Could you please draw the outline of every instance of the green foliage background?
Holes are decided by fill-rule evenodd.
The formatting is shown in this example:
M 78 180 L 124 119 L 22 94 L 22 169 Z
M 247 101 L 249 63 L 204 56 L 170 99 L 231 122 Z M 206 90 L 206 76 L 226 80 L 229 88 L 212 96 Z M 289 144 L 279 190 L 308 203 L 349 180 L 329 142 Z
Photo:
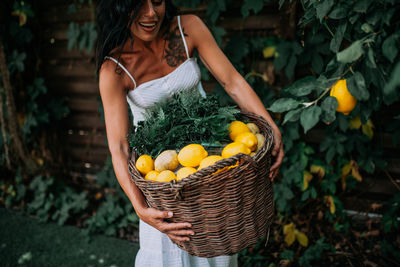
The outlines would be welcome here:
M 291 39 L 284 39 L 280 36 L 256 37 L 249 36 L 244 32 L 236 32 L 228 36 L 226 30 L 218 25 L 221 18 L 235 2 L 240 4 L 240 12 L 243 19 L 262 10 L 267 0 L 209 0 L 174 0 L 179 7 L 195 8 L 206 3 L 205 21 L 219 44 L 237 69 L 255 90 L 274 117 L 282 132 L 285 152 L 285 158 L 281 168 L 281 175 L 274 186 L 277 215 L 267 247 L 262 239 L 256 247 L 240 252 L 240 261 L 243 266 L 273 266 L 291 263 L 295 266 L 313 266 L 318 263 L 359 263 L 360 259 L 366 260 L 379 258 L 382 265 L 400 264 L 399 242 L 397 238 L 400 197 L 397 193 L 382 207 L 383 216 L 374 223 L 380 237 L 354 238 L 356 231 L 368 231 L 349 217 L 341 201 L 361 185 L 364 177 L 385 175 L 387 164 L 383 149 L 374 134 L 376 130 L 392 134 L 394 146 L 400 144 L 400 114 L 393 112 L 399 104 L 400 70 L 399 50 L 400 36 L 399 18 L 400 6 L 395 0 L 361 0 L 355 1 L 333 0 L 280 1 L 276 4 L 285 8 L 291 4 L 296 4 L 301 12 L 295 37 Z M 43 172 L 33 177 L 20 170 L 16 172 L 14 181 L 2 182 L 1 203 L 9 207 L 28 203 L 25 210 L 46 220 L 55 220 L 62 224 L 87 212 L 89 202 L 94 201 L 96 209 L 92 216 L 83 221 L 88 233 L 99 232 L 114 236 L 130 225 L 137 225 L 138 220 L 128 200 L 119 187 L 109 160 L 98 176 L 94 191 L 70 189 L 55 181 L 53 176 Z M 30 77 L 22 88 L 26 93 L 23 103 L 33 104 L 19 107 L 25 119 L 20 128 L 28 143 L 35 147 L 35 132 L 68 111 L 59 99 L 50 107 L 37 104 L 48 97 L 44 80 L 40 76 L 40 71 L 28 76 L 27 61 L 32 62 L 31 51 L 27 48 L 35 37 L 32 30 L 35 14 L 28 2 L 13 0 L 10 11 L 19 11 L 27 16 L 27 24 L 19 25 L 18 16 L 8 14 L 11 22 L 8 28 L 1 28 L 8 38 L 4 38 L 8 57 L 8 67 L 12 76 L 22 75 Z M 69 40 L 67 49 L 77 49 L 91 52 L 97 36 L 93 22 L 82 24 L 71 22 L 67 33 Z M 347 116 L 336 112 L 337 102 L 329 93 L 331 87 L 338 79 L 347 79 L 349 91 L 358 99 L 357 107 Z M 263 57 L 263 51 L 268 46 L 276 50 L 272 57 L 275 73 L 283 77 L 279 85 L 272 88 L 261 74 L 256 72 L 256 61 Z M 218 84 L 214 89 L 222 104 L 233 103 Z M 68 12 L 74 13 L 83 5 L 93 5 L 92 1 L 72 1 Z M 308 135 L 314 131 L 321 140 L 319 144 L 308 142 Z M 202 66 L 202 80 L 213 79 Z M 0 138 L 0 147 L 10 139 L 4 140 Z M 365 256 L 363 250 L 374 250 Z M 0 160 L 4 163 L 4 155 L 1 151 Z

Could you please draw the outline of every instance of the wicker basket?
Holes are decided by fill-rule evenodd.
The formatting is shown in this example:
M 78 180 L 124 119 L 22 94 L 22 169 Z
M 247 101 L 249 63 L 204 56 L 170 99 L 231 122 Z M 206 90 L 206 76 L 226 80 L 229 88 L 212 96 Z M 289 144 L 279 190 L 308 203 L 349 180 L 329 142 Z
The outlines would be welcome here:
M 190 241 L 178 243 L 179 247 L 192 255 L 203 257 L 213 257 L 221 255 L 231 255 L 253 245 L 261 238 L 265 236 L 272 220 L 274 209 L 272 184 L 269 179 L 269 174 L 273 136 L 271 128 L 263 118 L 252 113 L 242 112 L 242 117 L 248 119 L 257 125 L 266 138 L 266 142 L 254 157 L 241 153 L 230 158 L 219 161 L 215 164 L 199 171 L 178 182 L 162 183 L 145 180 L 135 167 L 137 155 L 133 152 L 129 165 L 130 176 L 144 194 L 148 202 L 152 207 L 162 210 L 172 211 L 174 215 L 171 221 L 176 222 L 188 222 L 192 224 L 192 229 L 196 234 L 192 236 Z M 228 166 L 234 165 L 239 162 L 237 167 L 224 170 L 216 174 L 212 174 Z

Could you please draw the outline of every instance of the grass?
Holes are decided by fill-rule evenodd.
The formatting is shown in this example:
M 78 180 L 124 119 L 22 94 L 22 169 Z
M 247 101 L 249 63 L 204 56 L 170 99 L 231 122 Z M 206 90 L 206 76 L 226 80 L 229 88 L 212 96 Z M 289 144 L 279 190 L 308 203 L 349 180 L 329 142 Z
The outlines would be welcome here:
M 64 267 L 98 266 L 111 267 L 115 267 L 134 266 L 134 261 L 138 248 L 138 244 L 119 239 L 99 235 L 93 236 L 92 240 L 88 243 L 87 238 L 82 234 L 82 230 L 76 227 L 70 226 L 60 226 L 54 223 L 39 223 L 36 219 L 23 215 L 21 212 L 0 208 L 0 266 L 5 267 L 17 266 Z

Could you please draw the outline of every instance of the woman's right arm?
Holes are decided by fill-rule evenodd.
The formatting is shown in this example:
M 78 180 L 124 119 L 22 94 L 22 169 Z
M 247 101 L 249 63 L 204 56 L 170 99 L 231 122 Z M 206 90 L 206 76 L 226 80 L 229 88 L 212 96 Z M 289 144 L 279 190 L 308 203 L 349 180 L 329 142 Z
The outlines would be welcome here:
M 163 220 L 173 216 L 171 212 L 158 210 L 148 207 L 144 195 L 131 179 L 128 168 L 129 152 L 129 146 L 127 138 L 129 127 L 128 107 L 126 97 L 126 92 L 122 85 L 122 75 L 115 73 L 115 64 L 109 61 L 104 62 L 99 75 L 99 88 L 104 110 L 105 122 L 108 144 L 112 159 L 113 168 L 119 183 L 124 192 L 128 197 L 140 219 L 166 234 L 172 239 L 179 242 L 189 240 L 188 235 L 195 234 L 189 228 L 192 226 L 188 223 L 168 223 Z

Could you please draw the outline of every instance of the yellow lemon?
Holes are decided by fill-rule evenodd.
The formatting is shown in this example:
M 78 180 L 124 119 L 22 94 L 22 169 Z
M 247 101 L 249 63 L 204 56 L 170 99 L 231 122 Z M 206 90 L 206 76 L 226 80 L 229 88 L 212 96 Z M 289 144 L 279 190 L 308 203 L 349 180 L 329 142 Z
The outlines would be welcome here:
M 253 133 L 249 132 L 245 132 L 238 135 L 234 141 L 237 142 L 242 143 L 248 147 L 252 151 L 254 151 L 257 147 L 258 142 L 257 138 Z
M 137 159 L 135 167 L 136 165 L 136 167 L 142 175 L 146 175 L 149 172 L 154 169 L 154 161 L 151 156 L 144 154 L 146 155 L 142 155 Z
M 228 158 L 239 153 L 250 154 L 251 152 L 251 151 L 247 146 L 242 143 L 237 142 L 233 142 L 225 146 L 221 154 L 223 158 Z
M 240 121 L 234 121 L 230 124 L 229 129 L 229 135 L 232 141 L 234 141 L 237 136 L 242 133 L 246 132 L 250 132 L 250 130 L 246 124 Z
M 218 161 L 223 159 L 224 158 L 218 155 L 212 155 L 205 158 L 200 162 L 200 166 L 199 166 L 198 170 L 205 168 L 212 165 Z
M 357 99 L 348 91 L 346 79 L 341 79 L 343 80 L 340 80 L 331 88 L 330 95 L 336 98 L 338 102 L 338 106 L 336 110 L 337 111 L 347 115 L 354 109 L 357 103 Z
M 155 180 L 155 181 L 162 182 L 169 182 L 176 179 L 176 177 L 174 173 L 172 171 L 168 170 L 163 170 L 165 171 L 160 172 L 157 176 Z
M 263 54 L 264 58 L 268 58 L 275 57 L 276 55 L 276 47 L 274 46 L 268 46 L 263 49 Z
M 257 149 L 256 151 L 260 150 L 264 144 L 265 143 L 265 139 L 264 135 L 263 135 L 259 133 L 257 134 L 255 134 L 255 135 L 257 139 Z
M 191 167 L 184 167 L 180 168 L 177 172 L 176 176 L 176 180 L 180 181 L 181 180 L 194 173 L 197 171 L 195 168 Z
M 260 133 L 259 127 L 254 123 L 248 123 L 245 125 L 247 125 L 250 131 L 254 134 Z
M 154 164 L 155 168 L 156 171 L 160 172 L 164 170 L 169 170 L 173 171 L 177 168 L 179 164 L 177 156 L 177 152 L 174 150 L 166 150 L 159 154 L 155 160 Z
M 208 156 L 208 153 L 201 144 L 190 144 L 181 149 L 178 155 L 178 160 L 181 165 L 187 167 L 197 167 L 204 158 Z
M 149 172 L 148 172 L 145 177 L 146 180 L 151 180 L 155 181 L 159 173 L 158 171 L 153 170 Z

